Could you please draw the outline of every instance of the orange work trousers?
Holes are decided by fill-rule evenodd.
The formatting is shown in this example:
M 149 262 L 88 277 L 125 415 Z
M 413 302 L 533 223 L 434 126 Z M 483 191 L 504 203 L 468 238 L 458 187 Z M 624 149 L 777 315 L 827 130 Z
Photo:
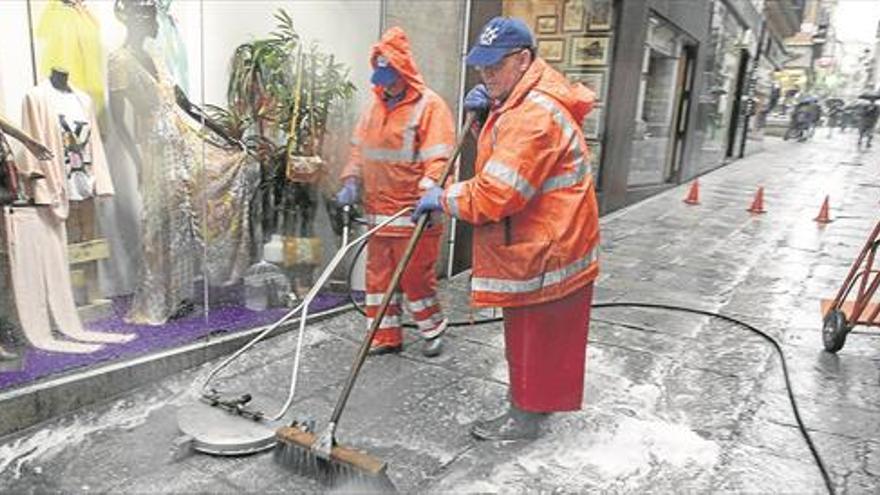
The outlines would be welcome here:
M 423 337 L 430 339 L 443 321 L 442 311 L 436 296 L 436 281 L 435 265 L 439 256 L 441 237 L 439 233 L 425 233 L 420 239 L 410 260 L 401 278 L 398 291 L 393 294 L 391 301 L 373 339 L 373 345 L 394 346 L 402 344 L 403 338 L 401 323 L 402 307 L 401 290 L 406 300 L 407 306 Z M 383 297 L 394 272 L 404 253 L 410 237 L 385 237 L 375 236 L 369 241 L 367 252 L 365 311 L 369 328 L 377 314 Z

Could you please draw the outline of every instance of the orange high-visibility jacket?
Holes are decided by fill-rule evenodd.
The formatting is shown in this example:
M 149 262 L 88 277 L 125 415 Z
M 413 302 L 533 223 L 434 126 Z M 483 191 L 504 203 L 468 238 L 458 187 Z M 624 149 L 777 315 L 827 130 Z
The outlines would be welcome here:
M 580 84 L 574 85 L 540 59 L 536 59 L 501 106 L 491 111 L 479 136 L 474 178 L 448 186 L 441 197 L 443 208 L 449 214 L 475 225 L 471 290 L 473 305 L 511 307 L 526 306 L 559 299 L 595 280 L 598 274 L 597 249 L 599 241 L 598 212 L 588 150 L 580 124 L 592 108 L 594 97 L 592 92 Z
M 393 27 L 384 34 L 379 42 L 372 47 L 371 64 L 375 68 L 377 56 L 383 55 L 407 83 L 407 92 L 402 101 L 389 110 L 383 101 L 381 88 L 374 88 L 375 96 L 367 110 L 362 114 L 353 134 L 351 156 L 341 175 L 342 179 L 353 176 L 362 179 L 364 209 L 370 224 L 377 224 L 405 207 L 411 206 L 419 200 L 423 189 L 438 182 L 452 150 L 455 131 L 450 109 L 440 96 L 427 87 L 414 61 L 407 36 L 400 27 Z M 409 236 L 415 225 L 407 214 L 376 234 L 387 236 Z M 438 234 L 443 227 L 438 221 L 429 230 Z

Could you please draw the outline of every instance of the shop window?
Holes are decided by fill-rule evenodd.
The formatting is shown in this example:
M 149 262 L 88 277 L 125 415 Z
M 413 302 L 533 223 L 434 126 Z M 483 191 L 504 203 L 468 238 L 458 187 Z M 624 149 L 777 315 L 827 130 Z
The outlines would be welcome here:
M 743 37 L 743 30 L 732 13 L 724 6 L 723 2 L 717 1 L 714 6 L 711 22 L 709 41 L 706 47 L 706 56 L 703 89 L 698 101 L 697 118 L 697 135 L 698 151 L 695 162 L 699 172 L 715 168 L 723 163 L 728 148 L 731 120 L 736 118 L 733 113 L 737 89 L 737 77 L 741 60 L 741 49 L 737 43 Z
M 32 0 L 29 8 L 4 5 L 0 23 L 5 53 L 0 58 L 0 107 L 5 123 L 25 131 L 55 154 L 50 160 L 40 160 L 13 138 L 0 154 L 3 171 L 14 160 L 17 173 L 0 175 L 0 197 L 3 201 L 0 285 L 0 344 L 24 357 L 14 371 L 0 369 L 0 390 L 75 367 L 146 353 L 275 321 L 305 294 L 338 247 L 341 215 L 329 199 L 346 156 L 351 127 L 369 91 L 368 50 L 379 32 L 380 2 L 321 1 L 317 2 L 144 1 Z M 346 302 L 348 293 L 325 290 L 312 306 L 312 313 Z M 12 195 L 6 194 L 11 176 L 22 186 Z

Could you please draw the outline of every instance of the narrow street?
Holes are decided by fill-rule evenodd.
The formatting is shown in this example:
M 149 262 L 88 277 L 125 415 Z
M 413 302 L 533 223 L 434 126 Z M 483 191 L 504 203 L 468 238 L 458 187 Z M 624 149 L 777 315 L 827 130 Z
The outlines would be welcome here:
M 718 319 L 656 310 L 596 308 L 591 326 L 584 410 L 551 417 L 540 440 L 502 445 L 479 443 L 467 434 L 470 422 L 504 407 L 507 378 L 499 323 L 451 330 L 444 355 L 429 361 L 412 345 L 402 355 L 373 358 L 367 362 L 339 427 L 339 440 L 389 461 L 389 474 L 400 492 L 465 493 L 701 492 L 824 493 L 822 478 L 794 421 L 777 355 L 762 338 Z M 857 327 L 837 355 L 822 351 L 820 299 L 833 297 L 880 214 L 880 152 L 856 152 L 853 132 L 828 138 L 823 128 L 811 142 L 800 143 L 768 138 L 765 150 L 700 178 L 700 205 L 684 205 L 687 184 L 602 218 L 601 274 L 595 302 L 663 303 L 721 313 L 748 322 L 775 337 L 783 347 L 802 416 L 839 493 L 873 493 L 880 482 L 880 333 L 876 328 Z M 270 453 L 238 458 L 221 458 L 198 454 L 174 462 L 169 450 L 177 434 L 176 411 L 195 399 L 192 383 L 215 363 L 209 364 L 9 438 L 0 447 L 0 484 L 6 493 L 78 492 L 175 493 L 294 493 L 320 491 L 321 486 L 277 467 Z M 352 311 L 309 327 L 293 416 L 326 421 L 357 345 L 364 318 Z M 251 392 L 273 411 L 286 394 L 296 331 L 258 345 L 224 379 L 224 389 Z M 491 316 L 469 313 L 466 296 L 466 275 L 443 284 L 443 303 L 458 320 Z M 746 211 L 758 186 L 765 186 L 765 215 L 751 215 Z M 813 221 L 826 194 L 830 196 L 832 223 L 822 226 Z

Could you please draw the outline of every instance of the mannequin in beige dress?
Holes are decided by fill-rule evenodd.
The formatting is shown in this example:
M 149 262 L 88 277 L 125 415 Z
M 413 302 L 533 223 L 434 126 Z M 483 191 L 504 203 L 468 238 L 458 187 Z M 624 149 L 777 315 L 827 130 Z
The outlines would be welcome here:
M 192 310 L 194 295 L 193 283 L 199 259 L 208 266 L 205 273 L 209 282 L 213 282 L 211 267 L 224 263 L 228 257 L 236 261 L 236 267 L 225 266 L 216 271 L 221 284 L 237 277 L 237 264 L 241 264 L 238 245 L 250 240 L 243 235 L 232 245 L 222 242 L 214 234 L 207 248 L 202 237 L 203 222 L 211 222 L 212 201 L 222 193 L 234 196 L 227 203 L 237 205 L 247 212 L 247 203 L 243 201 L 245 187 L 227 190 L 220 186 L 209 185 L 215 175 L 230 174 L 234 176 L 230 184 L 245 184 L 242 158 L 246 156 L 239 143 L 225 134 L 222 128 L 206 118 L 198 107 L 192 104 L 172 81 L 166 70 L 144 47 L 145 39 L 154 37 L 158 29 L 155 4 L 138 0 L 116 0 L 117 16 L 126 24 L 127 36 L 124 46 L 110 54 L 108 75 L 111 113 L 114 118 L 121 143 L 135 164 L 142 206 L 140 218 L 140 250 L 142 257 L 131 308 L 126 318 L 130 323 L 158 325 Z M 193 129 L 192 123 L 203 126 L 226 143 L 217 144 Z M 126 104 L 132 106 L 134 126 L 125 125 L 124 109 Z M 211 250 L 219 246 L 230 248 L 215 256 Z M 207 203 L 208 219 L 204 218 L 201 208 Z M 235 222 L 228 214 L 230 229 Z M 243 233 L 248 228 L 246 224 L 239 227 Z

